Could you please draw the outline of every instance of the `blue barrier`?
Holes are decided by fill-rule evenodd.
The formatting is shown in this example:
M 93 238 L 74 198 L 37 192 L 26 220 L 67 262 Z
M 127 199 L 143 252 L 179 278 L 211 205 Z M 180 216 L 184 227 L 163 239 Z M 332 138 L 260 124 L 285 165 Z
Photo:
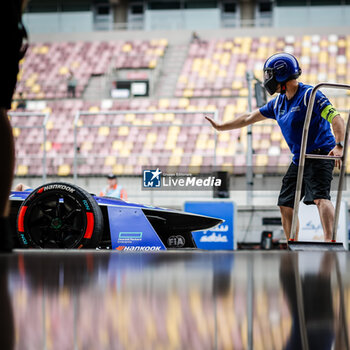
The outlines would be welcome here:
M 219 201 L 193 202 L 189 201 L 184 203 L 184 211 L 201 215 L 205 215 L 223 219 L 225 221 L 221 224 L 211 229 L 202 231 L 197 231 L 193 232 L 194 239 L 198 248 L 208 250 L 232 250 L 236 249 L 235 228 L 235 214 L 236 206 L 234 202 L 230 201 Z

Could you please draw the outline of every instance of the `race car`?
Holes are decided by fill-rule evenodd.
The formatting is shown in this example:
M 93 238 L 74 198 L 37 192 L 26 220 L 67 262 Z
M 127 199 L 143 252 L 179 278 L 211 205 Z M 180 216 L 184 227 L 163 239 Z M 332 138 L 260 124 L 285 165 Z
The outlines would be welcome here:
M 192 231 L 208 229 L 223 222 L 221 219 L 173 210 L 132 203 L 109 197 L 100 197 L 90 194 L 78 186 L 69 183 L 59 182 L 44 184 L 33 190 L 18 192 L 11 192 L 10 198 L 11 208 L 10 217 L 16 246 L 26 248 L 59 249 L 103 248 L 121 251 L 158 251 L 176 248 L 197 248 L 192 235 Z

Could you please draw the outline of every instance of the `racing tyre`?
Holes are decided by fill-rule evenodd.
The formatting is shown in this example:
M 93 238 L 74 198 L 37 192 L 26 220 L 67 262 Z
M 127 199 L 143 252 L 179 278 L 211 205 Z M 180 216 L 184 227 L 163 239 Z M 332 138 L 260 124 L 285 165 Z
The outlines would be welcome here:
M 83 248 L 94 248 L 101 239 L 103 232 L 103 217 L 100 209 L 94 198 L 84 190 L 79 187 L 72 184 L 60 182 L 56 182 L 40 186 L 31 193 L 22 204 L 19 210 L 17 218 L 17 231 L 21 245 L 26 248 L 60 249 Z

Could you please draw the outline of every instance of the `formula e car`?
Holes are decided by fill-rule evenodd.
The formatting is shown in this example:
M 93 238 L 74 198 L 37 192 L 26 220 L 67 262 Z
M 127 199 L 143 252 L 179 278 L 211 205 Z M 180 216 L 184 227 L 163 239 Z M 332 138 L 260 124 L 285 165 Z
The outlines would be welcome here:
M 11 192 L 10 198 L 11 208 L 10 215 L 16 246 L 24 248 L 62 249 L 100 248 L 115 249 L 121 251 L 157 251 L 175 248 L 197 248 L 192 235 L 192 231 L 207 229 L 219 224 L 224 220 L 205 216 L 150 206 L 131 203 L 116 198 L 93 196 L 78 186 L 68 183 L 56 182 L 40 186 L 33 191 Z

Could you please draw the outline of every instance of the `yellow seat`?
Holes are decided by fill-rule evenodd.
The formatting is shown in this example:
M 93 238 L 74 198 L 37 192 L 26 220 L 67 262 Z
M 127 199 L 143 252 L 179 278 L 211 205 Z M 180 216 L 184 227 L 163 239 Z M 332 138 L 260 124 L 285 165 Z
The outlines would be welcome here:
M 49 47 L 45 46 L 43 46 L 39 48 L 39 53 L 43 55 L 47 54 L 49 50 Z
M 283 149 L 289 149 L 289 148 L 285 140 L 284 139 L 283 137 L 280 143 L 280 144 L 281 149 L 285 150 Z
M 266 166 L 268 163 L 268 156 L 264 154 L 260 154 L 256 155 L 256 165 L 259 166 Z
M 167 109 L 169 106 L 169 100 L 167 99 L 160 99 L 158 103 L 159 108 L 162 109 Z
M 105 158 L 105 162 L 104 162 L 106 166 L 114 166 L 116 163 L 116 158 L 113 156 L 108 156 Z
M 233 81 L 232 85 L 232 89 L 236 89 L 238 90 L 242 88 L 243 86 L 243 85 L 242 81 L 238 80 L 234 80 L 236 81 Z
M 262 141 L 261 139 L 260 145 L 260 149 L 262 149 L 267 150 L 270 146 L 271 144 L 269 139 L 263 139 Z
M 177 138 L 177 136 L 180 132 L 180 128 L 181 130 L 180 126 L 171 126 L 170 128 L 169 126 L 168 133 L 168 137 L 173 137 L 171 136 L 176 135 Z
M 131 152 L 130 153 L 130 149 L 126 149 L 124 148 L 122 149 L 121 149 L 118 155 L 123 156 L 121 157 L 125 157 L 129 156 Z
M 215 111 L 217 110 L 217 106 L 213 104 L 210 104 L 206 106 L 205 110 L 210 111 Z
M 59 166 L 57 175 L 60 176 L 66 176 L 70 175 L 71 171 L 70 165 L 68 164 L 63 164 Z
M 179 147 L 175 147 L 173 150 L 172 154 L 175 156 L 182 156 L 184 152 L 183 148 Z
M 113 173 L 119 175 L 124 173 L 124 166 L 121 164 L 115 164 L 113 167 Z
M 206 147 L 206 140 L 204 139 L 198 138 L 196 142 L 196 149 L 205 149 Z
M 52 149 L 52 145 L 51 141 L 46 141 L 46 150 L 47 152 L 51 150 Z M 44 149 L 44 144 L 41 144 L 41 147 L 40 147 L 43 152 Z
M 17 167 L 16 176 L 24 176 L 28 174 L 28 167 L 26 165 L 20 164 Z
M 272 130 L 272 126 L 268 125 L 264 125 L 266 126 L 263 126 L 262 133 L 267 134 L 271 134 Z M 268 120 L 267 119 L 266 123 L 270 122 Z
M 25 81 L 25 86 L 29 88 L 31 88 L 34 84 L 34 80 L 29 78 Z
M 219 156 L 224 156 L 229 155 L 231 154 L 231 150 L 227 149 L 229 148 L 223 147 L 217 147 L 216 155 L 217 154 Z
M 51 114 L 52 112 L 52 108 L 47 106 L 45 107 L 41 110 L 42 113 L 46 113 Z M 50 123 L 52 123 L 51 119 L 47 124 L 48 125 Z
M 217 61 L 221 59 L 221 53 L 219 52 L 215 52 L 212 57 L 213 59 L 213 60 Z
M 180 98 L 178 102 L 178 107 L 180 108 L 184 108 L 184 109 L 189 106 L 190 102 L 189 103 L 189 99 L 185 98 Z
M 190 165 L 193 166 L 198 166 L 202 165 L 202 156 L 198 155 L 193 155 L 191 158 Z
M 135 114 L 129 113 L 127 115 L 126 113 L 124 118 L 125 122 L 133 122 L 135 118 Z
M 275 131 L 271 133 L 271 141 L 281 141 L 282 137 L 281 132 L 277 132 Z
M 247 88 L 243 88 L 239 90 L 239 96 L 243 97 L 247 97 L 248 95 L 248 90 Z
M 123 53 L 124 52 L 128 52 L 132 51 L 132 45 L 128 43 L 126 44 L 124 44 L 122 48 Z
M 148 166 L 150 163 L 150 157 L 144 156 L 140 156 L 136 159 L 138 159 L 138 164 L 141 166 Z
M 181 165 L 181 159 L 182 157 L 178 155 L 173 155 L 169 158 L 169 162 L 168 165 L 171 166 L 177 166 Z
M 81 146 L 81 150 L 88 151 L 90 151 L 92 148 L 92 143 L 89 141 L 84 141 Z
M 154 123 L 155 122 L 159 122 L 164 121 L 164 114 L 160 113 L 155 113 L 153 116 Z
M 13 135 L 15 138 L 19 137 L 19 136 L 21 132 L 21 130 L 19 128 L 15 127 L 12 129 Z
M 129 127 L 125 126 L 122 126 L 118 128 L 118 134 L 121 136 L 127 136 L 129 133 Z
M 213 139 L 209 139 L 208 141 L 207 139 L 206 148 L 211 150 L 215 148 L 215 141 Z
M 150 69 L 154 69 L 155 68 L 157 64 L 157 60 L 155 59 L 151 60 L 149 63 L 149 67 Z
M 232 95 L 232 91 L 230 89 L 226 88 L 225 88 L 221 90 L 221 96 L 223 96 L 227 97 Z
M 230 133 L 228 132 L 222 132 L 224 133 L 219 133 L 218 138 L 219 141 L 226 142 L 230 140 Z
M 163 56 L 164 54 L 164 48 L 157 48 L 156 50 L 155 48 L 154 54 L 157 56 Z
M 183 94 L 184 97 L 192 97 L 193 95 L 193 90 L 191 89 L 184 89 Z
M 157 134 L 153 132 L 149 132 L 147 135 L 146 140 L 145 142 L 148 143 L 152 143 L 156 142 L 156 141 L 158 137 L 158 135 Z
M 189 111 L 196 111 L 198 109 L 197 106 L 193 105 L 188 105 L 190 106 L 186 107 L 186 110 Z
M 167 150 L 171 150 L 175 148 L 176 146 L 176 140 L 175 138 L 173 139 L 168 139 L 165 144 L 164 147 Z
M 252 145 L 253 149 L 259 149 L 260 147 L 260 140 L 254 139 L 253 138 Z
M 134 172 L 133 166 L 131 165 L 125 165 L 124 170 L 124 174 L 127 175 L 132 175 Z
M 59 74 L 62 75 L 67 75 L 69 72 L 69 68 L 68 68 L 65 66 L 61 67 L 59 70 Z
M 101 136 L 108 136 L 110 132 L 110 128 L 107 126 L 101 126 L 100 128 L 99 126 L 98 133 Z
M 168 40 L 164 38 L 162 40 L 161 38 L 158 42 L 159 45 L 162 46 L 168 46 Z
M 244 63 L 238 63 L 236 67 L 236 76 L 239 77 L 244 77 L 244 76 L 246 73 L 246 64 Z
M 96 113 L 100 111 L 100 108 L 97 106 L 92 106 L 89 108 L 89 112 L 94 113 Z
M 185 75 L 180 75 L 178 79 L 178 82 L 181 83 L 186 84 L 188 81 L 188 77 Z
M 247 100 L 245 99 L 240 99 L 238 100 L 237 109 L 237 113 L 241 114 L 245 112 L 247 109 Z
M 78 61 L 74 61 L 73 63 L 72 61 L 71 68 L 74 69 L 75 69 L 79 67 L 80 66 L 80 62 Z
M 164 116 L 164 121 L 169 121 L 169 122 L 174 120 L 174 116 L 175 117 L 174 113 L 166 113 Z
M 229 50 L 231 50 L 232 49 L 234 45 L 232 41 L 228 41 L 224 43 L 224 49 Z
M 13 100 L 11 103 L 11 110 L 14 111 L 17 109 L 18 103 L 18 102 Z M 14 94 L 14 98 L 17 98 L 19 97 L 16 97 Z

